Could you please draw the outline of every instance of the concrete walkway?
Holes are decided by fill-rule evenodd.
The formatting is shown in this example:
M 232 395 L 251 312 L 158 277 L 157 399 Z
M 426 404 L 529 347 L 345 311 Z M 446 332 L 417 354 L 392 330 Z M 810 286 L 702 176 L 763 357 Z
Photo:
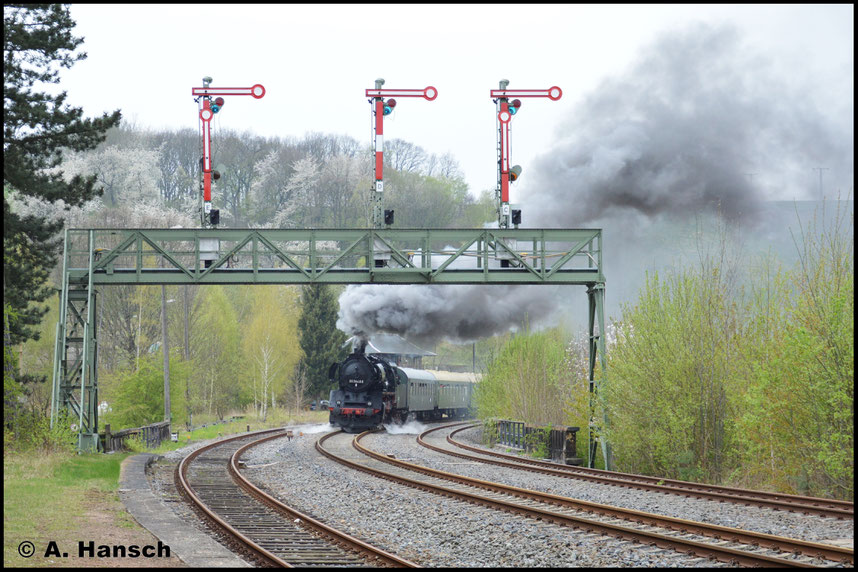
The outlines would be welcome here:
M 153 454 L 138 454 L 124 460 L 121 467 L 119 495 L 126 508 L 138 523 L 171 548 L 171 553 L 180 559 L 190 567 L 211 568 L 238 567 L 251 567 L 248 563 L 238 557 L 209 536 L 199 531 L 181 519 L 158 497 L 152 491 L 145 473 L 146 467 L 160 457 Z

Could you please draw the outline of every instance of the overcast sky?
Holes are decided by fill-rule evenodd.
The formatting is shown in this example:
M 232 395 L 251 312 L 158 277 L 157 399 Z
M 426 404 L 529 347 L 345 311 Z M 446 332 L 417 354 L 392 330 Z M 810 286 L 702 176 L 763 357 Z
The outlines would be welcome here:
M 512 123 L 512 162 L 524 168 L 513 197 L 526 186 L 538 157 L 550 152 L 554 143 L 564 137 L 563 122 L 605 80 L 620 76 L 632 66 L 639 52 L 666 32 L 681 30 L 696 22 L 737 27 L 748 50 L 770 60 L 786 80 L 812 86 L 821 107 L 853 113 L 854 10 L 852 5 L 536 5 L 532 4 L 232 5 L 214 3 L 185 5 L 135 5 L 73 4 L 70 10 L 89 57 L 63 73 L 61 87 L 69 92 L 69 104 L 83 107 L 87 117 L 120 108 L 125 118 L 140 127 L 178 129 L 198 127 L 197 108 L 190 89 L 202 86 L 202 76 L 212 76 L 214 87 L 249 87 L 258 83 L 266 88 L 265 98 L 230 97 L 217 117 L 220 128 L 251 132 L 263 136 L 300 137 L 309 132 L 348 135 L 368 144 L 371 140 L 371 109 L 364 92 L 380 77 L 386 80 L 385 88 L 415 89 L 436 86 L 437 100 L 399 98 L 395 113 L 385 121 L 385 139 L 402 138 L 440 155 L 449 152 L 457 158 L 473 194 L 496 186 L 496 109 L 488 93 L 506 78 L 510 89 L 543 89 L 557 85 L 563 90 L 562 100 L 527 99 Z

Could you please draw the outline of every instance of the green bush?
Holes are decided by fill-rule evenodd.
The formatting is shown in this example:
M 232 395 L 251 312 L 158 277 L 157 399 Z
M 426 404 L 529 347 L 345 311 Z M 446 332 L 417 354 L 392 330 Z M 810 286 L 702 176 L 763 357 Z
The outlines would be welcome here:
M 582 388 L 575 386 L 566 351 L 566 337 L 562 329 L 556 328 L 539 332 L 526 332 L 515 335 L 502 349 L 497 357 L 489 362 L 487 370 L 476 389 L 474 398 L 479 418 L 520 419 L 535 424 L 553 423 L 557 425 L 566 425 L 568 421 L 567 407 L 574 394 Z
M 71 430 L 72 425 L 78 422 L 64 410 L 59 412 L 57 421 L 52 429 L 49 416 L 39 411 L 25 410 L 17 412 L 12 418 L 11 425 L 4 433 L 4 448 L 15 452 L 42 451 L 64 453 L 71 453 L 76 449 L 77 441 L 77 433 Z
M 785 269 L 771 255 L 755 262 L 742 288 L 733 280 L 739 270 L 723 249 L 715 256 L 703 254 L 697 265 L 676 269 L 666 275 L 649 274 L 636 302 L 625 306 L 615 343 L 608 349 L 607 379 L 600 389 L 600 401 L 609 420 L 606 430 L 618 470 L 794 493 L 852 499 L 854 492 L 854 278 L 851 215 L 840 212 L 823 227 L 812 224 L 795 237 L 800 259 L 794 268 Z

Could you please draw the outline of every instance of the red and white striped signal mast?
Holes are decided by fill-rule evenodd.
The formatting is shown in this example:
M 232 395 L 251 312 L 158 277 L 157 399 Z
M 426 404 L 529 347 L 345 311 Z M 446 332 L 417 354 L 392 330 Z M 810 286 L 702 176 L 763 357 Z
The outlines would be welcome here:
M 212 169 L 211 150 L 211 122 L 215 113 L 218 113 L 224 104 L 223 96 L 246 95 L 259 99 L 265 95 L 265 89 L 260 83 L 248 88 L 225 87 L 221 88 L 211 88 L 212 77 L 203 77 L 203 88 L 192 88 L 192 94 L 201 105 L 199 115 L 202 122 L 202 131 L 203 154 L 201 159 L 202 183 L 201 188 L 202 204 L 200 209 L 202 226 L 215 227 L 219 222 L 219 210 L 211 210 L 211 182 L 220 178 L 220 174 Z M 214 102 L 211 97 L 215 97 Z
M 421 89 L 381 89 L 386 80 L 380 78 L 375 81 L 375 89 L 366 89 L 366 95 L 372 105 L 372 111 L 374 118 L 373 143 L 376 157 L 374 169 L 374 187 L 372 195 L 372 215 L 374 228 L 382 228 L 383 224 L 388 226 L 393 224 L 393 211 L 384 211 L 384 217 L 382 217 L 383 193 L 383 117 L 389 115 L 397 105 L 394 97 L 421 97 L 432 102 L 437 96 L 437 89 L 431 86 Z
M 556 86 L 541 90 L 507 90 L 509 80 L 504 79 L 499 82 L 499 90 L 490 90 L 490 94 L 497 106 L 498 130 L 498 182 L 497 193 L 499 202 L 498 213 L 499 228 L 508 228 L 511 222 L 517 226 L 520 222 L 520 211 L 516 211 L 511 218 L 509 199 L 509 185 L 511 181 L 515 181 L 521 174 L 521 167 L 517 165 L 510 167 L 510 122 L 521 106 L 521 101 L 517 98 L 509 102 L 509 98 L 547 97 L 553 101 L 559 100 L 562 95 L 562 90 Z

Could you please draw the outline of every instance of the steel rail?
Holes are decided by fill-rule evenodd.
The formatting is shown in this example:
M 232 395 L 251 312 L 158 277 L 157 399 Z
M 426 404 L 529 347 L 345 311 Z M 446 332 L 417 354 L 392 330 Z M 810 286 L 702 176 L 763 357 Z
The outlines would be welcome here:
M 234 528 L 216 514 L 200 499 L 187 479 L 187 471 L 192 461 L 202 453 L 227 442 L 246 437 L 247 435 L 240 436 L 223 440 L 204 446 L 182 459 L 176 470 L 176 478 L 179 492 L 191 500 L 195 507 L 199 509 L 223 531 L 229 536 L 234 538 L 250 552 L 259 558 L 273 566 L 289 568 L 293 567 L 287 562 L 281 559 L 252 540 Z M 258 433 L 267 433 L 280 430 L 267 430 Z
M 493 463 L 503 466 L 598 482 L 605 484 L 680 495 L 741 504 L 751 504 L 762 507 L 844 519 L 854 519 L 854 504 L 847 501 L 784 494 L 675 480 L 590 468 L 569 466 L 541 460 L 518 457 L 469 445 L 455 440 L 453 435 L 478 425 L 472 424 L 451 432 L 447 437 L 447 443 L 469 451 L 510 461 L 506 463 L 496 461 Z M 474 457 L 460 454 L 446 449 L 435 448 L 440 451 L 453 456 L 474 460 Z M 529 465 L 540 469 L 529 468 L 521 465 Z M 434 446 L 424 445 L 430 448 Z
M 472 503 L 482 504 L 502 511 L 513 512 L 539 520 L 566 525 L 585 530 L 646 544 L 680 551 L 711 559 L 747 566 L 811 567 L 805 563 L 677 537 L 567 514 L 475 494 L 376 469 L 336 455 L 324 448 L 323 443 L 328 439 L 343 432 L 337 431 L 325 435 L 317 441 L 316 448 L 320 453 L 337 462 L 361 471 L 412 487 Z M 352 444 L 356 450 L 376 460 L 415 472 L 464 485 L 549 503 L 561 505 L 572 500 L 564 498 L 461 476 L 394 459 L 366 448 L 360 444 L 360 439 L 376 431 L 368 431 L 354 437 Z M 624 510 L 610 507 L 617 511 Z M 647 513 L 639 513 L 642 517 Z M 732 532 L 736 529 L 726 529 Z
M 187 474 L 191 463 L 200 455 L 222 445 L 254 435 L 272 434 L 243 445 L 230 455 L 225 468 L 237 486 L 258 501 L 284 518 L 284 522 L 293 523 L 298 520 L 301 527 L 332 544 L 340 547 L 347 552 L 357 553 L 371 566 L 417 567 L 417 565 L 356 539 L 280 502 L 257 487 L 241 474 L 240 457 L 250 448 L 273 439 L 285 437 L 286 433 L 283 429 L 265 430 L 221 440 L 201 448 L 184 458 L 177 467 L 176 472 L 177 485 L 183 494 L 224 532 L 238 541 L 244 548 L 267 564 L 282 567 L 291 567 L 304 564 L 304 562 L 291 563 L 262 546 L 227 522 L 198 495 L 189 481 Z
M 344 544 L 352 550 L 360 553 L 366 557 L 377 560 L 379 564 L 387 566 L 416 568 L 418 565 L 360 540 L 346 533 L 331 527 L 306 514 L 286 505 L 277 499 L 258 488 L 240 472 L 239 461 L 242 454 L 251 448 L 263 443 L 284 436 L 282 435 L 273 435 L 245 445 L 238 449 L 230 459 L 230 473 L 248 493 L 261 502 L 292 519 L 298 518 L 303 523 L 322 535 L 328 537 L 337 543 Z

